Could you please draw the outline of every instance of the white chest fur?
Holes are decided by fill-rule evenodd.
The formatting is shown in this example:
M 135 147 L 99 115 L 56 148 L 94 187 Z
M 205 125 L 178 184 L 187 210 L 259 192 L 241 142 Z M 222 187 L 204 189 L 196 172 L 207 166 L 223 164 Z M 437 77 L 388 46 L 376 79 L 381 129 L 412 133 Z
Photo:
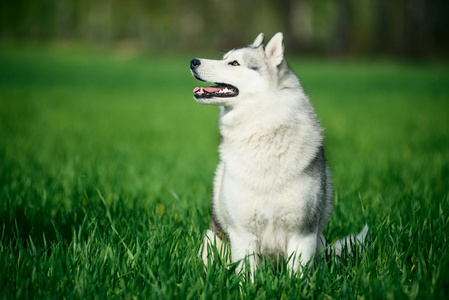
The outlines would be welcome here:
M 310 122 L 305 122 L 299 118 L 294 118 L 287 127 L 282 124 L 270 127 L 257 126 L 261 123 L 240 123 L 238 128 L 231 128 L 222 123 L 223 142 L 220 146 L 221 168 L 217 173 L 216 186 L 215 208 L 219 219 L 228 230 L 245 231 L 253 235 L 257 240 L 259 251 L 266 253 L 276 253 L 285 251 L 287 241 L 293 232 L 300 230 L 308 213 L 309 197 L 319 185 L 303 171 L 314 157 L 321 142 L 321 134 L 319 129 Z

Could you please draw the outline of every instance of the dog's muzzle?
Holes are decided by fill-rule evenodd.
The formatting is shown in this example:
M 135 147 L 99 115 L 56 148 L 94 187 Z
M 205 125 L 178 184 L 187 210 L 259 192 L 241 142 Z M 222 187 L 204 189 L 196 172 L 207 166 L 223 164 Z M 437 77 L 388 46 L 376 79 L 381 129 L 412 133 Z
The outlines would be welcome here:
M 199 101 L 204 98 L 218 98 L 233 97 L 237 96 L 239 92 L 237 88 L 229 84 L 224 83 L 214 82 L 216 86 L 206 87 L 197 87 L 193 90 L 194 94 L 194 98 Z M 198 72 L 198 68 L 201 64 L 201 60 L 195 58 L 190 60 L 190 67 L 192 75 L 198 80 L 207 82 L 211 82 L 202 78 Z

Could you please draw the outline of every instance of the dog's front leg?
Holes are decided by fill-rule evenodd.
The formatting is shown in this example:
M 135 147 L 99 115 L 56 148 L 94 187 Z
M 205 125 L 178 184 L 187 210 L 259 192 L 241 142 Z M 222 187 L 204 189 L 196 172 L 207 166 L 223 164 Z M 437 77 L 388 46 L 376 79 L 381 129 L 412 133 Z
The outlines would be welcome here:
M 198 257 L 202 258 L 203 261 L 206 266 L 208 265 L 208 261 L 213 262 L 215 258 L 214 255 L 214 251 L 212 251 L 212 246 L 215 246 L 218 253 L 224 261 L 227 257 L 226 252 L 226 246 L 223 242 L 215 233 L 215 232 L 211 230 L 207 230 L 204 238 L 203 243 L 200 248 L 198 255 Z M 227 263 L 229 262 L 228 260 Z
M 316 252 L 317 248 L 317 241 L 318 237 L 316 233 L 304 234 L 295 233 L 288 241 L 287 255 L 289 260 L 288 265 L 290 272 L 301 272 L 300 278 L 304 275 L 301 268 L 305 266 L 314 256 Z
M 249 233 L 240 233 L 234 231 L 229 233 L 229 236 L 231 244 L 231 254 L 233 263 L 237 262 L 239 263 L 236 271 L 238 274 L 244 270 L 245 266 L 245 258 L 248 259 L 249 268 L 250 276 L 250 280 L 254 283 L 254 274 L 257 262 L 257 253 L 258 245 L 257 238 L 253 235 Z

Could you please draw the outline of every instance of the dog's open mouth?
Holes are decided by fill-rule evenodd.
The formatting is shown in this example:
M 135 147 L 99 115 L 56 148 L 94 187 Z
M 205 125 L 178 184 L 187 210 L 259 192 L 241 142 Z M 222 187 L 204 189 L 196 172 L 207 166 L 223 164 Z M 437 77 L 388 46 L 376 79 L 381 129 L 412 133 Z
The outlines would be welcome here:
M 220 83 L 218 83 L 214 86 L 210 87 L 196 87 L 193 91 L 195 95 L 193 96 L 197 99 L 203 98 L 220 97 L 234 97 L 238 95 L 238 89 L 232 85 Z

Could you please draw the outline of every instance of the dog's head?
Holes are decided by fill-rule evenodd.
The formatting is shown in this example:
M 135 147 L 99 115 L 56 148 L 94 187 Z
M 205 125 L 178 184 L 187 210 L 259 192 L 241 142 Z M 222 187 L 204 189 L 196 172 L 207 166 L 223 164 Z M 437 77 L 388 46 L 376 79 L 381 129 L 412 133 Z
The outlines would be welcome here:
M 279 72 L 279 67 L 284 60 L 284 52 L 283 37 L 282 33 L 277 33 L 265 47 L 263 43 L 265 34 L 261 33 L 257 37 L 253 43 L 246 47 L 234 49 L 225 54 L 222 60 L 198 59 L 192 59 L 190 62 L 190 68 L 193 76 L 198 80 L 216 84 L 214 86 L 208 87 L 196 87 L 193 92 L 195 100 L 200 103 L 216 105 L 233 106 L 237 104 L 240 100 L 265 93 L 272 89 L 272 85 L 278 81 L 277 75 Z

